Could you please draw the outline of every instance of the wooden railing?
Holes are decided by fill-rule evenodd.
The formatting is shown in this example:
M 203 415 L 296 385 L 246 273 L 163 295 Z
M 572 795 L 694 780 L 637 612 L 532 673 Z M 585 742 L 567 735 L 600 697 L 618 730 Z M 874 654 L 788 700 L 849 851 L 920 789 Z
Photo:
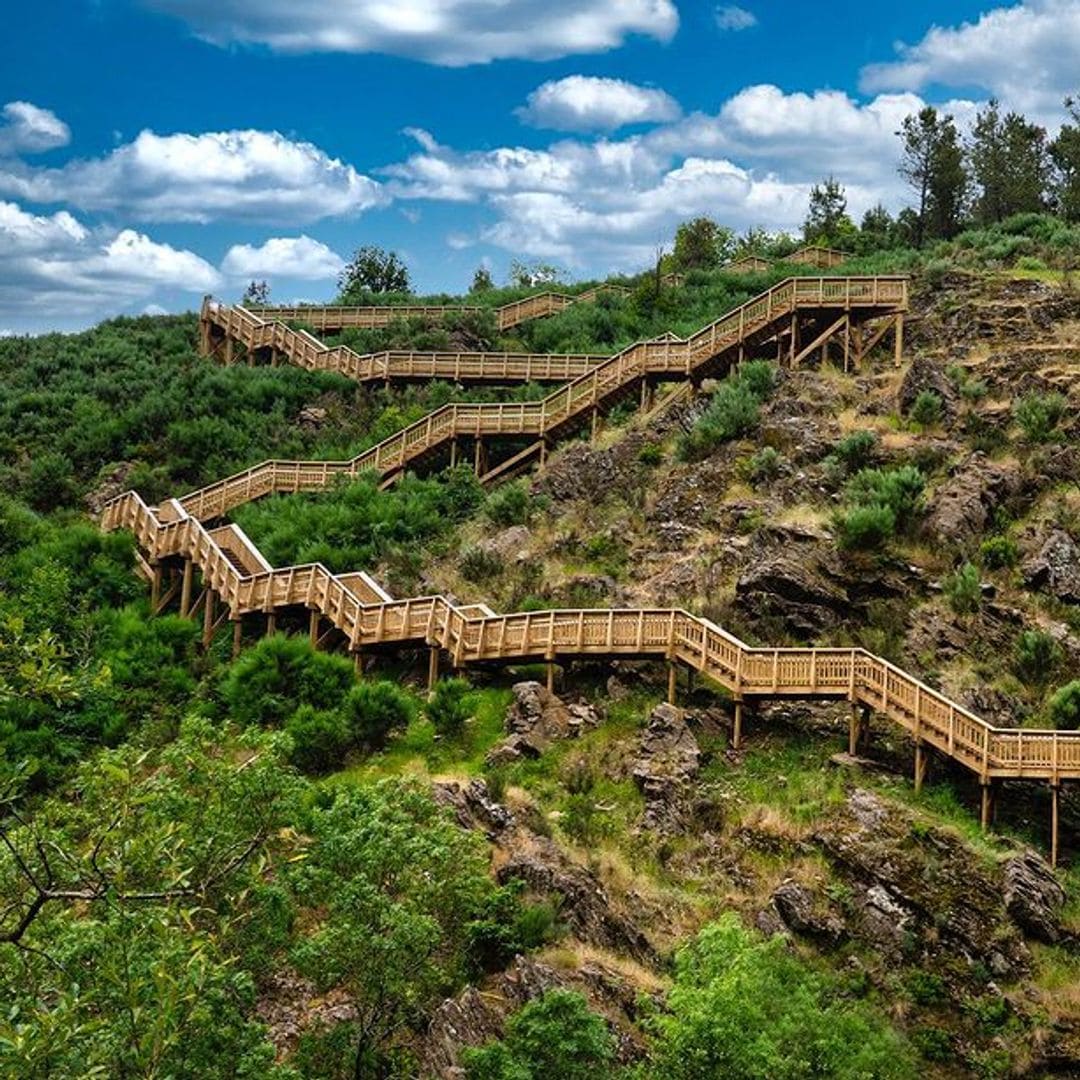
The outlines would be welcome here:
M 529 320 L 557 313 L 576 303 L 594 301 L 602 294 L 626 295 L 629 291 L 626 287 L 612 284 L 602 284 L 576 295 L 549 291 L 537 294 L 494 308 L 477 305 L 389 305 L 367 306 L 328 306 L 316 305 L 263 307 L 258 312 L 266 320 L 302 321 L 322 332 L 350 328 L 372 329 L 384 327 L 397 319 L 418 317 L 428 319 L 440 318 L 449 314 L 479 315 L 489 311 L 493 312 L 500 330 L 508 329 Z
M 132 491 L 107 505 L 101 523 L 103 529 L 129 529 L 151 565 L 169 557 L 189 558 L 236 619 L 253 612 L 270 613 L 289 606 L 306 606 L 328 619 L 344 636 L 352 650 L 392 644 L 437 646 L 447 652 L 456 666 L 485 661 L 564 660 L 583 656 L 652 657 L 681 662 L 743 699 L 757 697 L 835 698 L 869 706 L 899 725 L 921 743 L 932 746 L 986 780 L 1001 778 L 1047 779 L 1054 783 L 1080 777 L 1080 731 L 999 729 L 886 660 L 861 649 L 753 648 L 708 620 L 679 609 L 582 609 L 493 614 L 483 605 L 458 606 L 442 595 L 392 600 L 365 574 L 335 575 L 320 563 L 242 573 L 204 525 L 172 503 L 156 512 Z
M 398 471 L 453 438 L 521 435 L 554 436 L 644 377 L 687 379 L 742 343 L 765 333 L 798 310 L 836 309 L 881 312 L 905 311 L 908 303 L 908 280 L 903 277 L 799 277 L 785 280 L 682 341 L 669 335 L 632 345 L 613 356 L 600 361 L 543 400 L 524 404 L 450 404 L 431 413 L 350 460 L 313 462 L 269 460 L 181 498 L 187 513 L 203 518 L 218 516 L 238 505 L 274 492 L 295 493 L 322 489 L 342 477 L 353 477 L 372 469 L 382 477 Z M 244 308 L 221 308 L 219 314 L 226 326 L 248 324 L 253 317 Z M 304 334 L 298 342 L 299 363 L 314 363 L 316 339 Z M 274 323 L 270 328 L 282 348 L 302 333 Z
M 202 304 L 201 322 L 214 326 L 251 353 L 257 350 L 269 350 L 286 358 L 290 363 L 308 370 L 332 371 L 361 382 L 442 379 L 457 381 L 525 382 L 532 381 L 563 382 L 577 377 L 606 360 L 606 356 L 586 354 L 540 354 L 504 352 L 391 350 L 362 355 L 345 345 L 327 346 L 305 330 L 295 330 L 284 323 L 265 318 L 265 312 L 256 312 L 239 305 L 227 306 L 207 296 Z

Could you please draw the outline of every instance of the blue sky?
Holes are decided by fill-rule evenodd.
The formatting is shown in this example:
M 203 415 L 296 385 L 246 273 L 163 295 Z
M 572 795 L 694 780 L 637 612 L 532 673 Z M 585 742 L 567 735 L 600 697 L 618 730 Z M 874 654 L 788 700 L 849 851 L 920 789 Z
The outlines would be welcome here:
M 418 289 L 461 291 L 481 262 L 502 280 L 512 257 L 557 263 L 577 278 L 642 267 L 684 218 L 703 212 L 739 227 L 797 228 L 810 183 L 831 172 L 845 183 L 856 215 L 879 199 L 896 210 L 905 196 L 895 170 L 898 121 L 925 101 L 946 106 L 964 123 L 991 94 L 1053 127 L 1062 117 L 1061 98 L 1079 88 L 1080 0 L 1034 0 L 994 9 L 967 2 L 876 6 L 837 0 L 827 6 L 748 0 L 736 6 L 683 0 L 130 0 L 41 0 L 8 18 L 0 82 L 0 333 L 76 328 L 113 314 L 190 308 L 206 290 L 233 297 L 251 277 L 267 278 L 278 300 L 330 297 L 341 260 L 363 242 L 392 247 L 406 256 Z

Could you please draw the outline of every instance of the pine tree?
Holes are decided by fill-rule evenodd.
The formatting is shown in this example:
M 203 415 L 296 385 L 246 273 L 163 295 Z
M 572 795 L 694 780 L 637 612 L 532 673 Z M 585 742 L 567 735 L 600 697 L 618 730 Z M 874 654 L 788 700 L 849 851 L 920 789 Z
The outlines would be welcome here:
M 810 193 L 808 211 L 803 227 L 804 239 L 807 244 L 820 244 L 839 248 L 852 243 L 856 235 L 856 228 L 846 213 L 847 207 L 846 193 L 842 184 L 831 176 L 819 184 L 815 184 Z
M 905 118 L 898 133 L 904 145 L 899 171 L 913 189 L 916 200 L 913 242 L 920 248 L 927 238 L 949 238 L 958 232 L 962 224 L 967 196 L 968 182 L 963 150 L 952 116 L 939 114 L 935 108 L 929 106 Z
M 1057 206 L 1062 216 L 1069 222 L 1080 222 L 1080 99 L 1067 98 L 1064 103 L 1072 122 L 1063 124 L 1057 136 L 1049 145 L 1049 154 L 1055 168 L 1055 193 Z
M 1049 161 L 1045 129 L 1028 122 L 1021 114 L 1012 112 L 1002 116 L 997 102 L 992 99 L 976 118 L 970 155 L 975 180 L 979 190 L 975 206 L 976 218 L 980 224 L 992 224 L 1016 213 L 1041 211 L 1046 208 L 1049 182 Z

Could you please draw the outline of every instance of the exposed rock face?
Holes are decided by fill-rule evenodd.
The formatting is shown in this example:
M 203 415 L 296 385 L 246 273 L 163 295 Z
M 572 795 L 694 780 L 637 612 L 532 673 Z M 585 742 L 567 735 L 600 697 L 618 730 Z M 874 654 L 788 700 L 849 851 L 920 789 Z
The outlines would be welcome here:
M 464 828 L 481 830 L 492 840 L 514 826 L 516 821 L 510 810 L 493 799 L 484 780 L 477 777 L 463 787 L 455 783 L 437 783 L 433 785 L 433 796 L 440 805 L 452 810 L 459 824 Z
M 850 612 L 850 601 L 845 588 L 825 575 L 810 553 L 802 553 L 796 548 L 787 553 L 776 551 L 768 552 L 747 566 L 737 580 L 735 590 L 735 604 L 749 616 L 757 618 L 772 616 L 779 618 L 796 634 L 812 637 L 839 623 Z
M 130 489 L 130 477 L 137 464 L 131 462 L 124 462 L 113 467 L 108 473 L 101 477 L 95 489 L 86 495 L 85 501 L 90 513 L 95 515 L 100 514 L 106 504 L 113 499 Z
M 477 547 L 486 552 L 495 555 L 504 560 L 516 560 L 520 561 L 526 558 L 530 542 L 532 538 L 529 529 L 523 525 L 516 525 L 505 529 L 478 542 Z
M 983 453 L 975 453 L 959 464 L 948 481 L 937 491 L 924 526 L 926 534 L 938 543 L 967 545 L 981 539 L 997 508 L 1016 496 L 1020 489 L 1021 480 L 1018 468 L 990 462 Z
M 577 737 L 585 730 L 598 725 L 599 718 L 594 708 L 584 704 L 566 704 L 539 682 L 527 681 L 513 685 L 514 700 L 507 714 L 506 727 L 509 737 L 489 751 L 488 762 L 495 764 L 516 760 L 521 757 L 538 757 L 554 740 Z
M 914 359 L 900 386 L 898 394 L 898 404 L 900 412 L 907 415 L 921 392 L 928 391 L 934 393 L 941 399 L 943 416 L 948 419 L 956 414 L 956 389 L 939 363 L 923 353 Z
M 1001 880 L 975 857 L 960 839 L 943 830 L 916 827 L 911 813 L 888 805 L 866 790 L 855 790 L 842 811 L 818 830 L 817 839 L 838 868 L 853 884 L 852 932 L 873 942 L 887 954 L 911 957 L 913 950 L 936 963 L 954 956 L 973 965 L 980 961 L 1002 977 L 1020 975 L 1028 965 L 1029 954 L 1006 909 Z
M 846 935 L 844 923 L 832 912 L 820 913 L 817 899 L 811 890 L 788 878 L 773 892 L 771 904 L 783 927 L 795 933 L 819 940 L 824 944 L 838 944 Z M 759 920 L 759 924 L 768 929 L 771 922 L 767 919 Z
M 641 824 L 643 828 L 663 834 L 678 832 L 686 826 L 692 787 L 699 770 L 699 747 L 680 710 L 663 702 L 653 710 L 641 738 L 639 755 L 632 768 L 632 776 L 644 796 L 645 806 Z
M 544 837 L 530 836 L 527 841 L 509 848 L 507 860 L 498 868 L 497 877 L 503 883 L 515 879 L 521 880 L 532 893 L 558 900 L 561 919 L 576 937 L 591 944 L 621 952 L 648 963 L 655 962 L 655 953 L 644 934 L 627 918 L 618 912 L 598 880 L 589 870 L 573 862 L 550 840 Z
M 297 416 L 297 421 L 301 426 L 314 429 L 320 428 L 326 421 L 329 411 L 325 408 L 309 405 L 302 408 Z
M 1080 603 L 1080 549 L 1070 535 L 1060 528 L 1055 528 L 1047 536 L 1036 554 L 1024 562 L 1022 569 L 1027 587 L 1047 592 L 1066 603 Z
M 610 448 L 599 449 L 583 444 L 570 446 L 553 461 L 539 474 L 534 483 L 534 489 L 549 495 L 558 501 L 584 499 L 599 503 L 615 492 L 627 490 L 640 482 L 642 467 L 636 458 L 645 438 L 633 432 Z
M 1049 943 L 1056 943 L 1061 938 L 1060 911 L 1065 899 L 1065 893 L 1050 867 L 1037 852 L 1029 849 L 1010 858 L 1004 865 L 1004 899 L 1009 916 L 1030 936 Z
M 279 1055 L 291 1053 L 304 1032 L 314 1028 L 332 1027 L 340 1023 L 356 1020 L 356 1010 L 341 990 L 334 990 L 328 993 L 320 993 L 314 984 L 290 968 L 273 970 L 261 983 L 254 1014 L 267 1026 L 268 1034 Z
M 558 987 L 586 993 L 592 1008 L 599 1010 L 607 1019 L 617 1039 L 616 1058 L 622 1063 L 629 1063 L 641 1057 L 642 1047 L 627 1023 L 637 1013 L 637 989 L 615 972 L 599 964 L 590 962 L 573 971 L 559 970 L 528 957 L 518 956 L 505 972 L 501 972 L 482 988 L 469 986 L 457 996 L 446 1000 L 434 1012 L 424 1036 L 415 1048 L 421 1075 L 446 1080 L 456 1080 L 466 1074 L 460 1064 L 462 1048 L 480 1046 L 503 1036 L 507 1019 L 525 1004 Z

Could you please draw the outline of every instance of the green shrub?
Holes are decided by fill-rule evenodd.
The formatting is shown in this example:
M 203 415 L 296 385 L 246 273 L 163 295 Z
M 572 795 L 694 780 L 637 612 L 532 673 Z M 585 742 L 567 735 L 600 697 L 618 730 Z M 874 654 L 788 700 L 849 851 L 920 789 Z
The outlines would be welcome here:
M 1075 729 L 1080 728 L 1080 679 L 1069 682 L 1058 689 L 1050 699 L 1047 709 L 1049 718 L 1054 727 L 1061 729 Z
M 909 411 L 910 418 L 916 423 L 925 428 L 934 427 L 940 423 L 943 415 L 943 403 L 940 395 L 931 390 L 925 389 L 918 394 Z
M 1068 402 L 1063 395 L 1056 393 L 1041 393 L 1033 392 L 1025 395 L 1014 405 L 1013 415 L 1028 442 L 1041 443 L 1050 441 L 1055 435 L 1057 426 L 1066 413 Z
M 460 572 L 466 580 L 476 583 L 487 581 L 501 574 L 504 568 L 503 560 L 499 554 L 493 550 L 476 545 L 471 545 L 464 548 L 459 555 L 458 566 Z
M 1033 271 L 1042 271 L 1047 269 L 1046 263 L 1041 259 L 1037 257 L 1028 255 L 1024 255 L 1017 259 L 1015 265 L 1017 269 Z
M 858 468 L 866 466 L 876 455 L 879 439 L 875 432 L 867 430 L 859 430 L 844 436 L 837 444 L 832 455 L 845 466 L 849 472 L 853 472 Z
M 347 722 L 337 711 L 318 710 L 309 705 L 301 705 L 287 722 L 285 728 L 293 743 L 290 759 L 301 771 L 311 774 L 324 774 L 340 767 L 353 741 Z
M 508 1021 L 505 1039 L 478 1049 L 467 1050 L 463 1055 L 468 1080 L 606 1080 L 615 1074 L 615 1041 L 602 1018 L 590 1011 L 584 995 L 566 990 L 551 990 L 527 1004 Z
M 1003 569 L 1015 566 L 1019 557 L 1019 550 L 1017 544 L 1009 538 L 1004 536 L 993 536 L 982 542 L 979 550 L 981 563 L 985 569 Z
M 883 506 L 893 511 L 897 532 L 909 532 L 922 512 L 925 478 L 921 470 L 914 466 L 906 465 L 892 469 L 863 469 L 852 478 L 846 489 L 846 495 L 849 502 L 858 506 Z
M 530 494 L 527 481 L 517 481 L 502 485 L 490 494 L 484 504 L 484 514 L 493 524 L 502 527 L 527 524 L 532 516 L 534 500 Z
M 413 716 L 414 708 L 413 700 L 407 692 L 395 683 L 385 680 L 360 682 L 350 690 L 342 705 L 342 713 L 352 738 L 358 744 L 374 750 L 382 747 L 391 731 L 405 728 Z
M 467 697 L 471 689 L 467 680 L 457 677 L 437 681 L 424 707 L 424 711 L 438 733 L 447 737 L 454 737 L 460 733 L 465 723 L 472 716 Z
M 776 376 L 774 367 L 766 361 L 753 361 L 743 365 L 739 372 L 728 376 L 715 391 L 709 404 L 691 429 L 680 438 L 678 450 L 682 460 L 699 460 L 707 456 L 723 443 L 747 434 L 756 427 L 759 421 L 761 404 L 773 391 Z
M 221 696 L 230 716 L 242 724 L 282 725 L 301 705 L 308 705 L 318 710 L 336 709 L 355 682 L 352 662 L 341 656 L 317 651 L 305 637 L 287 636 L 279 633 L 264 639 L 240 656 L 227 670 L 220 687 Z
M 912 1041 L 918 1051 L 926 1060 L 939 1063 L 949 1061 L 953 1056 L 953 1036 L 946 1029 L 933 1025 L 923 1025 L 912 1033 Z
M 947 996 L 945 980 L 939 975 L 921 970 L 917 970 L 909 973 L 904 980 L 905 986 L 911 998 L 916 1004 L 927 1006 L 939 1004 L 945 1000 Z
M 942 583 L 943 592 L 952 611 L 959 615 L 973 614 L 980 609 L 982 596 L 982 584 L 977 568 L 968 561 L 952 573 L 946 576 Z
M 638 453 L 638 461 L 647 466 L 655 466 L 660 464 L 663 459 L 663 447 L 658 443 L 652 442 L 648 442 L 642 445 Z
M 742 927 L 736 916 L 727 913 L 676 954 L 674 985 L 667 998 L 668 1011 L 655 1020 L 654 1075 L 670 1080 L 701 1080 L 705 1077 L 722 1077 L 726 1080 L 804 1080 L 808 1077 L 829 1077 L 838 1080 L 897 1080 L 917 1075 L 910 1051 L 870 1008 L 844 999 L 829 980 L 803 964 L 780 936 L 765 941 Z
M 846 550 L 878 550 L 890 542 L 896 532 L 896 518 L 894 513 L 889 507 L 881 505 L 854 506 L 846 511 L 837 512 L 833 520 L 833 526 L 837 535 L 839 546 Z
M 755 485 L 775 480 L 781 473 L 783 462 L 783 458 L 777 450 L 769 445 L 759 450 L 749 459 L 746 469 L 747 477 L 751 483 Z
M 1049 684 L 1063 659 L 1063 651 L 1059 643 L 1047 632 L 1036 630 L 1024 630 L 1018 635 L 1014 649 L 1013 668 L 1018 678 L 1029 686 L 1044 687 Z

